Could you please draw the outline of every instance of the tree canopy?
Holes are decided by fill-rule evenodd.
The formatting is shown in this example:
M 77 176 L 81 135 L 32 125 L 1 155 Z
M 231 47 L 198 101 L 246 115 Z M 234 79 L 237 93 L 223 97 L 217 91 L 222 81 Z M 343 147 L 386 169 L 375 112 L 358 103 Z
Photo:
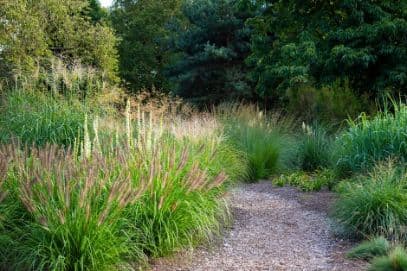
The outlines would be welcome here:
M 239 8 L 238 1 L 228 0 L 191 0 L 184 3 L 182 10 L 187 21 L 187 25 L 180 25 L 175 31 L 171 45 L 171 49 L 179 54 L 178 60 L 171 64 L 168 68 L 168 74 L 175 85 L 175 92 L 181 96 L 197 102 L 217 102 L 232 98 L 251 98 L 252 94 L 246 76 L 246 69 L 244 61 L 250 51 L 250 30 L 245 24 L 246 19 L 250 16 L 250 12 L 243 11 Z
M 262 10 L 261 15 L 252 19 L 248 22 L 255 30 L 252 36 L 252 52 L 247 62 L 253 67 L 252 77 L 257 83 L 257 91 L 264 96 L 281 96 L 285 89 L 299 84 L 310 83 L 318 85 L 329 83 L 341 78 L 347 78 L 353 88 L 359 93 L 368 91 L 374 97 L 381 91 L 386 90 L 406 92 L 407 86 L 407 2 L 403 0 L 390 1 L 386 0 L 337 0 L 333 1 L 315 0 L 310 1 L 290 0 L 266 0 L 260 6 Z
M 169 63 L 172 55 L 165 44 L 170 35 L 169 26 L 172 20 L 180 14 L 180 8 L 181 0 L 115 0 L 113 7 L 111 17 L 113 25 L 120 39 L 120 43 L 118 47 L 120 59 L 120 73 L 130 90 L 137 91 L 143 88 L 149 88 L 153 86 L 160 88 L 164 88 L 168 86 L 167 81 L 162 72 L 164 66 Z
M 374 99 L 386 93 L 407 95 L 407 0 L 401 0 L 175 0 L 115 0 L 112 7 L 108 9 L 102 8 L 98 0 L 0 0 L 0 78 L 9 80 L 18 76 L 33 73 L 40 67 L 47 69 L 53 58 L 61 58 L 68 68 L 77 62 L 94 68 L 105 78 L 114 82 L 121 80 L 128 91 L 132 93 L 153 87 L 175 93 L 191 101 L 202 104 L 218 103 L 225 100 L 245 99 L 286 106 L 285 102 L 293 97 L 303 97 L 297 90 L 301 89 L 320 95 L 323 88 L 334 96 L 333 92 L 352 93 L 351 97 Z
M 18 1 L 10 0 L 3 0 L 0 6 L 0 73 L 2 78 L 9 78 L 14 75 L 22 75 L 33 72 L 39 66 L 46 66 L 51 58 L 56 57 L 60 58 L 69 65 L 78 60 L 82 64 L 94 67 L 101 72 L 106 79 L 115 80 L 117 68 L 116 38 L 111 28 L 104 24 L 93 21 L 89 13 L 92 9 L 87 0 L 67 0 L 63 1 L 55 0 L 39 0 L 35 1 L 23 0 Z

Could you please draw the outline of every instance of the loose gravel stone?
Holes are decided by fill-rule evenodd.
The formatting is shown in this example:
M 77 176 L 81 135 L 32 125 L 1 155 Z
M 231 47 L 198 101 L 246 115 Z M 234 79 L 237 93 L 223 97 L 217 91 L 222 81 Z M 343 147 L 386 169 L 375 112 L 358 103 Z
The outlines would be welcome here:
M 274 188 L 269 181 L 260 183 L 241 185 L 233 190 L 230 194 L 231 207 L 235 218 L 233 226 L 226 234 L 223 241 L 211 248 L 199 248 L 193 251 L 179 253 L 170 259 L 159 259 L 152 264 L 152 270 L 157 271 L 177 270 L 182 271 L 231 271 L 239 270 L 243 271 L 264 270 L 317 271 L 321 270 L 354 271 L 365 270 L 365 263 L 350 261 L 344 257 L 345 252 L 349 247 L 349 243 L 335 238 L 332 234 L 326 211 L 331 202 L 334 195 L 328 192 L 308 193 L 302 193 L 292 188 Z

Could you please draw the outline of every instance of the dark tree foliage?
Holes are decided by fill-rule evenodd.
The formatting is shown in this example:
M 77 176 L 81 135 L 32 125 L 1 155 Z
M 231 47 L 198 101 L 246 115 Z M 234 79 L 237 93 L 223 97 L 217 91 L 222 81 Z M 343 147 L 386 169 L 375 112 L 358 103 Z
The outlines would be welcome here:
M 360 93 L 369 91 L 371 96 L 376 97 L 380 91 L 389 90 L 394 93 L 401 92 L 407 93 L 407 0 L 333 0 L 329 1 L 321 0 L 266 0 L 259 5 L 262 14 L 248 22 L 255 30 L 252 36 L 252 53 L 248 59 L 248 63 L 253 67 L 252 77 L 257 83 L 257 90 L 260 95 L 271 97 L 281 97 L 285 89 L 300 84 L 326 84 L 341 78 L 349 78 L 350 86 Z
M 102 7 L 99 0 L 87 0 L 89 1 L 89 5 L 88 10 L 86 15 L 90 17 L 95 24 L 104 20 L 108 17 L 108 13 L 106 9 Z
M 180 6 L 181 0 L 115 0 L 111 13 L 112 24 L 121 40 L 118 48 L 120 57 L 120 72 L 121 76 L 126 82 L 131 91 L 138 91 L 143 88 L 149 88 L 153 86 L 160 88 L 167 88 L 167 81 L 162 72 L 163 67 L 170 61 L 171 53 L 166 47 L 166 41 L 170 34 L 167 25 L 176 17 L 180 14 Z
M 227 99 L 246 98 L 252 98 L 251 90 L 246 78 L 246 68 L 243 60 L 248 56 L 250 48 L 250 29 L 245 26 L 246 19 L 251 16 L 250 10 L 243 11 L 235 0 L 189 0 L 184 3 L 182 10 L 184 15 L 187 19 L 187 24 L 179 27 L 175 32 L 175 36 L 172 45 L 172 49 L 179 54 L 178 61 L 168 67 L 168 74 L 175 85 L 176 93 L 182 97 L 199 104 L 216 103 Z

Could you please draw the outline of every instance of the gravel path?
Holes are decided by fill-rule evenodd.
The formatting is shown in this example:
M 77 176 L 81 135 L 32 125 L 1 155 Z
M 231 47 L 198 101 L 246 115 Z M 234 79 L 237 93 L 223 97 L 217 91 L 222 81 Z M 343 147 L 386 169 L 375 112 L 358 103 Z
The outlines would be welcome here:
M 179 270 L 203 271 L 240 270 L 244 271 L 261 270 L 288 270 L 292 271 L 301 270 L 334 270 L 349 271 L 364 270 L 363 263 L 349 261 L 344 258 L 344 253 L 350 247 L 346 242 L 336 239 L 332 236 L 326 211 L 334 195 L 328 192 L 308 193 L 303 193 L 291 188 L 275 188 L 268 182 L 242 185 L 231 192 L 231 205 L 235 219 L 233 226 L 222 241 L 210 248 L 201 248 L 194 251 L 177 254 L 171 259 L 161 259 L 152 264 L 152 270 L 156 271 Z

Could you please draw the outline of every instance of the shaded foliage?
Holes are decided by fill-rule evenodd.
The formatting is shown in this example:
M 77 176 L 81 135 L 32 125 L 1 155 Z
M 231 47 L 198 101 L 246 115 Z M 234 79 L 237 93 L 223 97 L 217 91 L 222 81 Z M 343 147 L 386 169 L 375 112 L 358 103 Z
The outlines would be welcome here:
M 108 13 L 106 9 L 102 7 L 99 0 L 88 0 L 89 4 L 88 10 L 86 14 L 88 16 L 92 19 L 93 22 L 97 23 L 102 21 L 108 19 Z
M 300 1 L 296 0 L 284 1 L 275 1 L 265 0 L 261 6 L 262 14 L 251 20 L 250 24 L 255 30 L 252 36 L 252 53 L 248 59 L 248 63 L 254 68 L 252 76 L 257 83 L 257 90 L 259 94 L 271 98 L 279 98 L 285 95 L 284 91 L 288 88 L 306 83 L 313 83 L 322 84 L 331 82 L 339 78 L 348 78 L 351 86 L 361 93 L 367 91 L 373 96 L 377 95 L 379 91 L 387 88 L 395 92 L 399 90 L 406 92 L 407 84 L 407 68 L 406 64 L 407 54 L 407 1 L 367 1 L 363 0 L 329 1 Z
M 249 52 L 250 47 L 249 40 L 250 30 L 245 25 L 245 20 L 251 16 L 251 11 L 241 11 L 237 1 L 229 0 L 200 0 L 198 1 L 186 1 L 182 10 L 187 22 L 186 26 L 179 25 L 172 42 L 172 49 L 179 54 L 178 61 L 169 66 L 168 71 L 169 76 L 175 84 L 176 93 L 197 103 L 216 103 L 223 100 L 242 97 L 253 98 L 250 87 L 246 79 L 246 68 L 243 62 Z
M 167 79 L 163 76 L 162 71 L 163 67 L 170 61 L 172 54 L 166 47 L 166 42 L 170 33 L 168 25 L 174 17 L 178 16 L 180 12 L 180 0 L 142 0 L 138 1 L 126 0 L 115 0 L 111 14 L 112 24 L 121 40 L 118 47 L 120 58 L 120 74 L 132 91 L 137 91 L 143 88 L 149 88 L 153 85 L 159 88 L 167 87 Z

